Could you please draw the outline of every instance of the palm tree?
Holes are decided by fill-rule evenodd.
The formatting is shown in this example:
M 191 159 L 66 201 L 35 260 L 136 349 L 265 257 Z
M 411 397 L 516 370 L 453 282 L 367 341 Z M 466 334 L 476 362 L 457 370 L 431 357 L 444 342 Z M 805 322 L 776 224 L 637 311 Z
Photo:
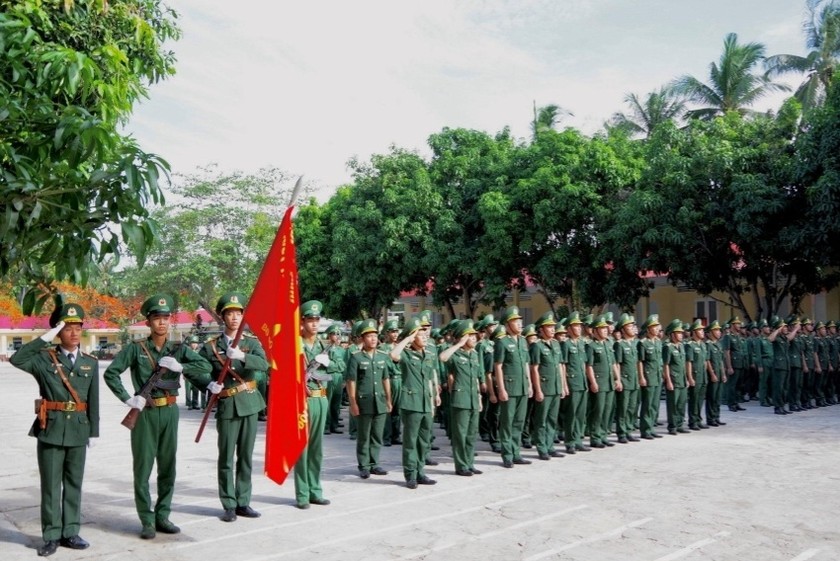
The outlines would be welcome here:
M 769 57 L 764 61 L 768 76 L 772 76 L 792 72 L 805 73 L 805 79 L 795 92 L 794 96 L 806 110 L 822 105 L 829 85 L 840 58 L 840 3 L 836 0 L 806 0 L 808 15 L 803 24 L 806 37 L 806 45 L 810 52 L 805 56 L 782 54 Z
M 754 74 L 753 69 L 764 60 L 765 48 L 761 43 L 739 44 L 735 33 L 729 33 L 724 40 L 724 50 L 718 63 L 711 63 L 708 84 L 702 82 L 694 76 L 685 75 L 675 80 L 673 86 L 675 92 L 684 95 L 689 100 L 704 106 L 687 112 L 689 117 L 708 119 L 730 111 L 736 111 L 742 115 L 752 112 L 749 108 L 755 101 L 774 91 L 789 91 L 787 86 L 773 82 L 765 75 Z
M 611 119 L 608 126 L 622 129 L 633 135 L 644 135 L 647 139 L 659 124 L 681 118 L 685 112 L 685 100 L 668 87 L 662 87 L 658 90 L 650 92 L 643 101 L 634 93 L 626 95 L 624 100 L 630 107 L 629 113 L 615 113 Z
M 574 116 L 571 112 L 555 104 L 551 104 L 537 109 L 536 102 L 534 102 L 534 119 L 532 123 L 532 132 L 535 139 L 538 134 L 548 130 L 552 130 L 559 121 L 565 116 Z

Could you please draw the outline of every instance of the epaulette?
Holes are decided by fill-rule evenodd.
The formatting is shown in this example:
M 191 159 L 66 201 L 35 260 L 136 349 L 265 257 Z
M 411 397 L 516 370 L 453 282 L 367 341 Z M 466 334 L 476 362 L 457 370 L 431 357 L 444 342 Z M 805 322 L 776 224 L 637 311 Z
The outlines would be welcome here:
M 99 360 L 96 357 L 91 354 L 84 352 L 80 352 L 81 355 L 95 360 Z
M 246 338 L 254 339 L 258 339 L 258 337 L 257 336 L 250 333 L 243 333 L 243 337 Z

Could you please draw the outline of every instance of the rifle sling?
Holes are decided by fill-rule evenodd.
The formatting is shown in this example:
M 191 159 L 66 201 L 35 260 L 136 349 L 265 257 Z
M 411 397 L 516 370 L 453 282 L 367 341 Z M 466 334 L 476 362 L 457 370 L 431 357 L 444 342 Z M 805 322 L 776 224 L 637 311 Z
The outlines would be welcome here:
M 58 362 L 55 350 L 50 348 L 48 352 L 51 358 L 62 381 L 67 388 L 73 399 L 77 404 L 77 405 L 81 403 L 81 400 L 65 374 L 62 365 Z
M 210 341 L 210 343 L 213 352 L 220 364 L 224 365 L 225 361 L 219 352 L 216 346 L 216 340 L 214 339 Z M 228 370 L 234 378 L 239 384 L 244 384 L 247 382 L 233 369 L 232 364 Z

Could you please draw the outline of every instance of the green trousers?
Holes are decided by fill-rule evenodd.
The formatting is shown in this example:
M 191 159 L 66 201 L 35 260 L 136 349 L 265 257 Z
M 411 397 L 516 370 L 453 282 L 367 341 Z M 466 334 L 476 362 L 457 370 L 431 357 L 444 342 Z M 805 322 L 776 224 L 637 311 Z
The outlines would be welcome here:
M 176 461 L 179 413 L 177 405 L 144 409 L 139 416 L 135 427 L 131 432 L 131 443 L 133 466 L 135 505 L 142 526 L 153 526 L 156 521 L 168 520 L 170 513 L 176 475 Z M 152 508 L 149 484 L 152 468 L 156 463 L 157 469 L 157 500 Z
M 536 447 L 539 453 L 550 453 L 555 450 L 554 441 L 558 428 L 557 424 L 559 415 L 558 414 L 561 400 L 559 395 L 544 395 L 543 402 L 534 401 L 533 420 L 535 441 Z
M 568 448 L 582 446 L 582 440 L 586 422 L 587 412 L 587 390 L 581 390 L 579 391 L 571 391 L 569 395 L 562 401 L 561 406 L 563 409 L 565 446 Z
M 618 437 L 628 437 L 634 430 L 638 418 L 637 414 L 640 395 L 640 389 L 624 389 L 620 392 L 616 392 L 616 433 Z
M 695 384 L 695 386 L 688 388 L 688 409 L 689 427 L 699 427 L 702 423 L 703 405 L 706 398 L 707 390 L 707 384 Z M 709 420 L 708 415 L 705 419 Z
M 685 423 L 687 395 L 687 387 L 676 387 L 671 391 L 666 391 L 667 426 L 669 430 L 682 429 Z
M 392 410 L 387 419 L 385 425 L 383 442 L 387 445 L 400 441 L 401 437 L 401 420 L 399 408 L 402 382 L 400 377 L 395 377 L 390 380 L 392 401 Z
M 772 372 L 772 392 L 773 406 L 777 408 L 783 408 L 785 405 L 787 394 L 787 388 L 789 372 L 788 369 L 784 369 L 774 368 Z
M 508 401 L 500 402 L 499 433 L 499 437 L 502 457 L 503 461 L 511 461 L 521 457 L 521 441 L 526 415 L 528 398 L 526 394 L 522 396 L 510 396 Z
M 707 383 L 705 408 L 706 410 L 706 420 L 710 423 L 713 421 L 717 422 L 720 421 L 720 408 L 722 396 L 722 389 L 723 385 L 720 381 L 716 382 L 711 382 Z
M 378 465 L 379 454 L 383 443 L 383 434 L 388 414 L 384 412 L 377 414 L 362 414 L 356 417 L 357 423 L 357 431 L 356 452 L 358 467 L 359 470 L 370 470 Z
M 403 429 L 402 460 L 404 476 L 406 481 L 414 480 L 425 475 L 424 469 L 425 465 L 424 461 L 426 457 L 430 440 L 429 435 L 432 429 L 433 416 L 430 412 L 420 412 L 401 410 Z
M 40 479 L 41 503 L 40 507 L 42 535 L 45 542 L 79 535 L 80 526 L 81 493 L 86 457 L 86 446 L 68 447 L 37 442 L 37 457 Z
M 615 392 L 612 390 L 605 391 L 601 390 L 596 393 L 589 392 L 588 401 L 588 424 L 591 443 L 606 442 L 610 429 L 614 404 Z
M 640 430 L 642 436 L 649 435 L 655 433 L 655 424 L 659 413 L 660 401 L 661 385 L 649 385 L 641 389 Z
M 326 426 L 327 431 L 334 432 L 338 430 L 341 416 L 342 391 L 344 386 L 343 373 L 334 373 L 332 381 L 327 385 L 328 412 Z
M 762 372 L 759 373 L 759 385 L 758 394 L 760 405 L 768 405 L 771 401 L 770 395 L 772 374 L 773 368 L 772 361 L 765 361 L 762 365 Z
M 738 388 L 739 380 L 744 374 L 745 368 L 734 368 L 732 373 L 727 378 L 727 380 L 724 384 L 724 398 L 727 405 L 731 407 L 738 406 L 740 402 L 741 395 Z
M 474 409 L 464 409 L 453 407 L 451 410 L 450 419 L 452 427 L 452 448 L 454 463 L 456 471 L 463 471 L 468 470 L 474 467 L 475 441 L 478 433 L 479 411 Z
M 789 405 L 794 406 L 799 406 L 801 399 L 801 391 L 803 376 L 803 372 L 801 368 L 797 368 L 791 367 L 788 380 L 787 394 Z
M 294 472 L 295 493 L 297 503 L 302 505 L 309 504 L 310 500 L 323 498 L 323 491 L 320 480 L 323 457 L 322 443 L 328 405 L 326 397 L 307 397 L 307 407 L 309 440 L 295 465 Z
M 219 456 L 217 462 L 218 491 L 223 509 L 233 509 L 239 506 L 249 506 L 252 490 L 252 461 L 257 429 L 257 413 L 250 415 L 228 419 L 217 419 L 218 443 Z

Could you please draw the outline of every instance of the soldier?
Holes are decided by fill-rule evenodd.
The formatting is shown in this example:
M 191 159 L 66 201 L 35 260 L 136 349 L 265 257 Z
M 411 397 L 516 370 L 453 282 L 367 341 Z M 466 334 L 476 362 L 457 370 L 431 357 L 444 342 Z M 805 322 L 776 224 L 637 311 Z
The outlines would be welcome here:
M 483 353 L 483 365 L 485 369 L 486 382 L 488 398 L 488 412 L 487 419 L 489 432 L 488 436 L 492 451 L 496 453 L 501 453 L 501 446 L 499 438 L 499 424 L 500 402 L 498 398 L 498 390 L 496 383 L 494 364 L 495 346 L 502 338 L 506 337 L 506 331 L 504 326 L 494 323 L 495 327 L 492 327 L 492 334 L 490 338 L 490 344 L 485 349 Z
M 638 351 L 636 337 L 636 324 L 633 316 L 623 313 L 617 324 L 615 333 L 619 336 L 613 345 L 615 358 L 620 372 L 622 391 L 616 393 L 616 431 L 619 443 L 637 442 L 640 440 L 631 434 L 634 429 L 638 411 L 640 380 L 641 376 L 638 360 Z
M 684 332 L 682 322 L 678 319 L 673 319 L 665 331 L 670 340 L 664 343 L 662 349 L 663 379 L 666 390 L 666 406 L 668 421 L 668 433 L 672 435 L 689 432 L 684 426 L 687 391 L 687 387 L 694 384 L 691 374 L 691 363 L 686 360 L 686 355 L 682 342 Z
M 741 399 L 738 388 L 739 380 L 744 374 L 748 360 L 748 350 L 747 345 L 740 333 L 742 322 L 736 315 L 729 323 L 731 332 L 724 336 L 722 340 L 722 346 L 726 367 L 727 380 L 724 384 L 724 399 L 730 411 L 734 412 L 746 410 L 740 406 Z
M 834 320 L 830 320 L 826 325 L 828 333 L 829 353 L 830 365 L 829 374 L 826 378 L 825 384 L 826 388 L 827 402 L 832 405 L 838 404 L 836 397 L 837 393 L 837 384 L 838 372 L 840 372 L 840 345 L 837 338 L 837 325 Z
M 363 321 L 360 320 L 353 323 L 350 334 L 351 342 L 345 352 L 345 356 L 348 357 L 361 349 L 361 338 L 359 334 Z M 348 431 L 350 440 L 356 440 L 357 436 L 357 423 L 356 418 L 350 415 L 348 419 Z M 349 405 L 349 401 L 348 399 L 347 405 Z
M 803 318 L 802 323 L 804 330 L 799 336 L 802 343 L 802 351 L 804 362 L 802 370 L 802 377 L 800 393 L 800 402 L 802 407 L 808 406 L 811 407 L 811 400 L 814 400 L 813 407 L 819 407 L 820 403 L 819 398 L 814 394 L 815 380 L 819 377 L 820 367 L 816 352 L 816 342 L 814 332 L 814 324 L 812 320 L 808 318 Z
M 515 464 L 531 464 L 529 460 L 522 458 L 520 445 L 527 411 L 527 399 L 533 395 L 529 370 L 529 360 L 527 344 L 522 334 L 522 319 L 517 306 L 511 306 L 505 312 L 502 321 L 505 325 L 507 336 L 494 345 L 494 371 L 497 389 L 497 397 L 500 403 L 499 431 L 503 466 L 510 469 Z
M 186 399 L 187 410 L 202 410 L 206 407 L 207 397 L 207 391 L 192 385 L 189 381 L 185 379 L 184 384 Z M 192 335 L 185 341 L 193 351 L 198 352 L 201 347 L 201 341 L 197 335 Z
M 615 444 L 608 440 L 614 403 L 615 392 L 622 390 L 619 368 L 615 361 L 611 342 L 608 337 L 609 328 L 605 316 L 600 316 L 592 321 L 593 341 L 587 346 L 586 355 L 586 374 L 589 384 L 588 424 L 590 437 L 590 446 L 594 448 L 611 447 Z
M 705 337 L 704 327 L 701 320 L 696 319 L 691 326 L 691 339 L 686 346 L 687 351 L 686 360 L 691 362 L 690 369 L 694 384 L 689 386 L 688 393 L 689 429 L 694 430 L 709 429 L 708 425 L 702 422 L 703 406 L 707 394 L 708 374 L 711 368 L 708 356 L 708 348 L 704 341 Z
M 801 334 L 789 339 L 788 349 L 789 357 L 789 372 L 787 388 L 787 394 L 789 411 L 797 412 L 813 408 L 809 402 L 804 402 L 800 405 L 803 376 L 803 371 L 807 368 L 804 356 L 804 340 Z M 789 331 L 799 333 L 801 326 L 801 322 L 799 318 L 795 316 L 791 316 L 784 322 L 789 326 L 793 326 Z
M 771 329 L 766 319 L 762 319 L 757 323 L 761 334 L 757 337 L 758 345 L 757 356 L 756 360 L 758 376 L 758 395 L 760 406 L 765 407 L 770 407 L 770 382 L 772 375 L 774 354 L 772 344 L 768 339 Z
M 582 441 L 587 415 L 587 384 L 585 367 L 586 363 L 586 344 L 582 337 L 582 328 L 583 324 L 579 312 L 575 311 L 571 314 L 566 322 L 569 337 L 566 348 L 567 366 L 566 366 L 568 394 L 561 402 L 562 413 L 564 421 L 564 439 L 567 454 L 592 451 L 589 447 L 583 445 Z
M 555 340 L 555 325 L 554 314 L 549 311 L 542 315 L 535 324 L 539 331 L 539 340 L 529 347 L 531 375 L 535 403 L 533 415 L 534 431 L 539 460 L 549 460 L 553 457 L 563 457 L 563 454 L 556 450 L 554 446 L 561 400 L 567 395 L 565 364 L 560 343 Z
M 37 439 L 36 455 L 40 477 L 40 514 L 43 543 L 37 550 L 38 556 L 49 556 L 56 552 L 58 546 L 81 550 L 89 547 L 89 543 L 79 536 L 80 526 L 81 494 L 87 447 L 92 445 L 91 438 L 99 437 L 99 371 L 97 359 L 81 351 L 80 346 L 85 311 L 77 304 L 64 304 L 57 298 L 56 307 L 49 320 L 50 330 L 21 347 L 10 359 L 12 365 L 32 375 L 39 385 L 40 398 L 35 401 L 37 417 L 28 434 Z M 57 335 L 60 344 L 54 347 L 50 345 Z
M 214 380 L 218 378 L 226 362 L 230 359 L 230 367 L 223 383 L 224 388 L 220 394 L 215 417 L 218 435 L 217 443 L 218 447 L 217 473 L 219 497 L 224 511 L 220 520 L 232 523 L 239 516 L 256 519 L 261 515 L 250 506 L 252 488 L 253 454 L 259 414 L 266 406 L 264 399 L 257 390 L 258 376 L 270 369 L 264 351 L 256 336 L 244 335 L 235 347 L 234 340 L 242 322 L 246 299 L 242 294 L 232 292 L 223 295 L 216 304 L 215 312 L 223 320 L 223 334 L 208 340 L 201 349 L 201 355 L 212 364 Z
M 771 323 L 772 332 L 768 334 L 767 339 L 772 345 L 773 352 L 772 375 L 772 396 L 775 415 L 785 415 L 791 413 L 784 408 L 786 395 L 787 381 L 790 371 L 790 353 L 789 346 L 799 330 L 799 322 L 795 325 L 793 330 L 789 329 L 785 322 L 776 316 Z
M 391 412 L 386 420 L 383 441 L 384 446 L 398 445 L 402 443 L 401 436 L 401 427 L 399 409 L 399 396 L 401 392 L 401 376 L 399 367 L 388 357 L 388 367 L 391 390 L 391 399 L 392 407 Z M 379 346 L 379 350 L 389 355 L 391 351 L 397 342 L 400 331 L 397 319 L 385 321 L 383 329 L 384 340 Z
M 651 314 L 641 326 L 645 331 L 645 336 L 639 340 L 637 346 L 639 366 L 641 394 L 640 423 L 641 438 L 649 440 L 662 437 L 655 431 L 656 421 L 660 405 L 660 397 L 662 382 L 662 345 L 659 338 L 661 328 L 657 314 Z
M 223 387 L 210 379 L 211 365 L 207 360 L 185 345 L 172 345 L 168 340 L 171 314 L 174 308 L 173 298 L 164 294 L 155 294 L 143 303 L 141 310 L 151 331 L 147 339 L 130 343 L 119 352 L 103 375 L 105 382 L 116 397 L 130 407 L 142 410 L 131 434 L 135 505 L 142 527 L 140 534 L 141 539 L 153 539 L 158 531 L 169 534 L 178 534 L 181 530 L 169 520 L 176 473 L 176 456 L 179 413 L 176 404 L 178 381 L 181 373 L 195 385 L 206 388 L 212 393 L 219 393 Z M 159 368 L 167 370 L 154 387 L 149 400 L 137 395 Z M 157 462 L 157 502 L 152 506 L 149 488 L 149 479 L 154 463 Z M 120 378 L 121 374 L 129 369 L 135 395 L 131 398 Z
M 470 476 L 483 473 L 474 467 L 475 441 L 478 430 L 478 419 L 482 407 L 481 398 L 481 387 L 484 383 L 484 369 L 481 358 L 475 349 L 477 339 L 472 320 L 462 320 L 451 328 L 453 336 L 459 340 L 440 354 L 440 360 L 446 364 L 448 369 L 448 391 L 450 395 L 452 434 L 452 448 L 456 474 L 462 476 Z
M 440 405 L 440 398 L 434 386 L 434 382 L 437 377 L 437 355 L 426 351 L 428 331 L 421 329 L 421 320 L 415 317 L 407 321 L 400 335 L 402 340 L 390 351 L 391 360 L 400 364 L 402 383 L 402 394 L 400 398 L 403 429 L 403 441 L 402 464 L 407 487 L 414 490 L 419 485 L 433 485 L 437 482 L 426 476 L 424 460 L 428 453 L 429 439 L 426 433 L 431 432 L 434 407 Z
M 362 349 L 354 353 L 349 359 L 345 377 L 349 402 L 350 414 L 357 419 L 357 434 L 356 453 L 359 473 L 362 479 L 368 479 L 372 475 L 387 475 L 387 471 L 380 467 L 378 462 L 386 420 L 391 410 L 391 392 L 389 374 L 391 360 L 385 352 L 377 350 L 378 338 L 376 320 L 368 319 L 363 322 L 360 332 L 362 339 Z
M 341 329 L 339 324 L 333 324 L 325 330 L 328 342 L 328 357 L 330 362 L 326 372 L 332 376 L 332 380 L 328 382 L 327 392 L 328 396 L 328 408 L 325 433 L 342 434 L 341 425 L 341 410 L 342 394 L 344 387 L 344 375 L 347 364 L 347 353 L 341 345 Z
M 533 412 L 535 404 L 534 396 L 530 396 L 527 401 L 526 417 L 524 422 L 522 436 L 521 440 L 522 448 L 529 449 L 533 447 L 532 436 L 535 431 L 533 424 Z M 525 339 L 528 349 L 538 340 L 537 328 L 535 324 L 529 324 L 523 327 L 522 335 Z M 527 375 L 530 377 L 530 370 Z
M 825 381 L 829 376 L 831 370 L 829 354 L 829 346 L 827 338 L 827 330 L 824 322 L 819 321 L 815 326 L 816 337 L 815 338 L 815 345 L 816 363 L 817 369 L 814 378 L 813 393 L 818 405 L 824 407 L 829 405 L 824 392 Z
M 329 505 L 330 501 L 324 498 L 321 482 L 321 469 L 323 461 L 322 443 L 327 414 L 327 391 L 320 379 L 313 377 L 306 380 L 306 407 L 308 419 L 308 442 L 295 465 L 294 471 L 296 506 L 300 509 L 308 509 L 311 504 L 323 506 Z M 325 352 L 325 345 L 318 337 L 318 330 L 323 306 L 320 301 L 312 300 L 303 303 L 300 310 L 301 322 L 301 341 L 306 366 L 318 362 L 320 375 L 326 378 L 326 367 L 331 363 Z

